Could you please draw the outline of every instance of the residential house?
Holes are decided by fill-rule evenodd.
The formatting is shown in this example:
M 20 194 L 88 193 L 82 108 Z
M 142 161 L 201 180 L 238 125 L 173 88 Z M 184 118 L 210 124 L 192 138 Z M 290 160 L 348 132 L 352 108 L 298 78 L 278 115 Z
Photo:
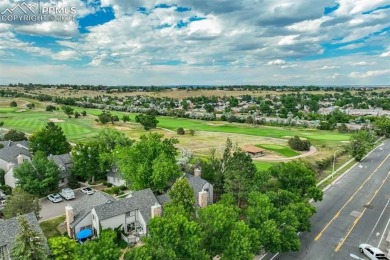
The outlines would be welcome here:
M 26 141 L 14 142 L 10 141 L 1 142 L 4 146 L 0 151 L 0 168 L 4 170 L 5 174 L 4 178 L 5 180 L 5 184 L 15 188 L 17 183 L 17 178 L 14 177 L 14 171 L 16 167 L 21 164 L 26 160 L 31 161 L 31 155 L 28 149 L 28 142 Z
M 126 182 L 122 176 L 118 173 L 118 169 L 117 167 L 113 167 L 107 174 L 107 182 L 110 183 L 115 186 L 119 186 L 126 185 Z
M 60 171 L 60 182 L 59 186 L 61 187 L 67 185 L 69 176 L 70 176 L 73 163 L 70 153 L 65 153 L 67 154 L 55 155 L 50 155 L 49 154 L 48 159 L 53 161 L 58 167 Z
M 20 232 L 20 226 L 17 217 L 13 217 L 15 218 L 8 219 L 0 222 L 0 260 L 11 260 L 10 254 L 14 246 L 16 239 Z M 33 229 L 39 232 L 44 240 L 44 244 L 43 244 L 46 249 L 48 254 L 50 253 L 47 241 L 40 227 L 37 219 L 34 213 L 32 212 L 27 214 L 23 215 L 27 220 Z M 35 238 L 30 238 L 33 239 Z
M 76 238 L 78 233 L 83 229 L 88 228 L 92 230 L 95 236 L 99 236 L 102 229 L 121 227 L 126 235 L 121 237 L 128 242 L 134 241 L 138 241 L 139 237 L 147 234 L 147 227 L 149 220 L 155 216 L 160 216 L 163 210 L 162 205 L 169 201 L 168 193 L 156 197 L 150 188 L 142 190 L 135 191 L 130 194 L 126 198 L 117 200 L 111 196 L 97 190 L 93 195 L 83 197 L 78 204 L 73 207 L 69 205 L 65 206 L 65 211 L 68 233 L 71 238 Z M 196 202 L 199 207 L 204 207 L 213 202 L 213 186 L 206 181 L 200 178 L 201 171 L 199 169 L 195 172 L 197 176 L 186 174 L 184 176 L 194 190 Z

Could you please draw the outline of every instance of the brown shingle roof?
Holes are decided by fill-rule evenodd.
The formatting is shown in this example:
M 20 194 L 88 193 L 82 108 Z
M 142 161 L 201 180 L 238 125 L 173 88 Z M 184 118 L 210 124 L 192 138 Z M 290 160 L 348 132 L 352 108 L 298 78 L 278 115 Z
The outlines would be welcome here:
M 247 145 L 242 148 L 242 149 L 244 152 L 253 153 L 264 153 L 264 150 L 257 147 L 253 145 Z

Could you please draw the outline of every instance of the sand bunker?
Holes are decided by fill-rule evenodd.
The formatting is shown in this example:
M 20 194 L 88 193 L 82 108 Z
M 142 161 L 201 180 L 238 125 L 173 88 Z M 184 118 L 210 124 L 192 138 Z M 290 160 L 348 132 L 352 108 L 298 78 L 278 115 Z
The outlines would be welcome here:
M 57 118 L 49 118 L 49 120 L 47 121 L 57 123 L 64 122 L 64 120 L 61 120 Z

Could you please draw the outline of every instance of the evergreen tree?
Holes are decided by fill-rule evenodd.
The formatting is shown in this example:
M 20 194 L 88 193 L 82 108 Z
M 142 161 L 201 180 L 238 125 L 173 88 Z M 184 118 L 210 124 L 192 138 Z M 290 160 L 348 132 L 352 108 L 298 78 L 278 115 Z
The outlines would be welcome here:
M 14 245 L 11 252 L 12 259 L 25 260 L 41 260 L 48 259 L 46 251 L 44 245 L 44 239 L 42 236 L 42 234 L 32 228 L 25 217 L 19 215 L 18 219 L 20 230 L 19 234 L 17 237 Z

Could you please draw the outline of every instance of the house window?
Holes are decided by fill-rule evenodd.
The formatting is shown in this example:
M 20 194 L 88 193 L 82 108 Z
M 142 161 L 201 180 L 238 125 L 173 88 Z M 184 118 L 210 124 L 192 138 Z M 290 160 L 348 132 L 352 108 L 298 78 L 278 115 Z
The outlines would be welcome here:
M 0 260 L 8 260 L 9 258 L 8 249 L 6 245 L 5 246 L 1 246 L 0 249 Z

